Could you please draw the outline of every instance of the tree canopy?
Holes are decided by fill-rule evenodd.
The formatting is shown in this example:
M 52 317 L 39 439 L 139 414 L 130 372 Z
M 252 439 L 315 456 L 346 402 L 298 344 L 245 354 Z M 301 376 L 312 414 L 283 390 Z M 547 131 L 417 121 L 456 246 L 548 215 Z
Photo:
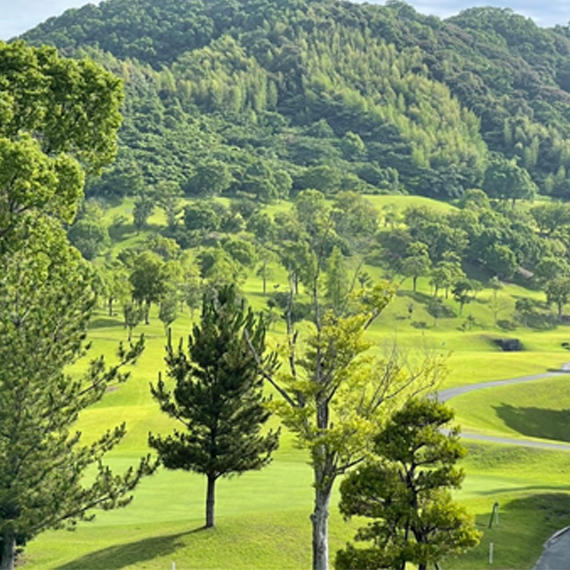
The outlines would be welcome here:
M 68 12 L 24 34 L 25 39 L 36 44 L 48 43 L 77 56 L 87 53 L 124 79 L 127 94 L 118 163 L 99 178 L 89 178 L 90 194 L 123 193 L 141 183 L 174 182 L 191 194 L 244 193 L 266 202 L 312 187 L 332 193 L 348 189 L 368 193 L 400 190 L 447 199 L 458 197 L 469 188 L 481 186 L 492 195 L 514 200 L 529 197 L 536 191 L 561 197 L 570 196 L 570 100 L 569 35 L 563 26 L 547 30 L 504 8 L 473 8 L 445 21 L 419 14 L 402 2 L 356 5 L 319 0 L 265 0 L 257 2 L 218 0 L 173 2 L 114 0 Z M 50 140 L 55 140 L 72 125 L 52 104 L 50 116 Z M 72 85 L 62 85 L 62 93 L 79 93 Z M 92 136 L 90 129 L 81 129 L 85 137 Z

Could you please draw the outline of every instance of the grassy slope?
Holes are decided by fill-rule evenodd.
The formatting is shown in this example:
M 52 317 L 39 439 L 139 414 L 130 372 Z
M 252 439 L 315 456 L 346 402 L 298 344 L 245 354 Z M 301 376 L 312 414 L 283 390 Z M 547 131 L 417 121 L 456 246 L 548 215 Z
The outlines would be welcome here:
M 32 541 L 26 551 L 27 569 L 168 568 L 173 560 L 179 568 L 297 568 L 310 566 L 311 475 L 304 452 L 294 448 L 291 437 L 285 433 L 274 463 L 266 470 L 219 482 L 217 530 L 202 531 L 205 483 L 198 475 L 161 470 L 138 489 L 133 503 L 125 510 L 98 514 L 95 523 L 81 524 L 75 533 L 60 531 L 47 533 Z M 485 531 L 493 501 L 500 500 L 502 514 L 500 528 L 487 531 L 481 546 L 452 564 L 454 568 L 480 568 L 487 565 L 488 541 L 496 543 L 496 568 L 528 568 L 539 555 L 542 542 L 555 530 L 569 523 L 570 499 L 564 494 L 570 473 L 567 453 L 488 445 L 475 445 L 465 464 L 467 479 L 459 496 Z M 520 353 L 501 353 L 490 340 L 506 335 L 492 326 L 493 318 L 489 305 L 490 291 L 480 292 L 477 301 L 465 307 L 463 318 L 441 319 L 435 327 L 423 304 L 431 294 L 427 280 L 420 279 L 417 294 L 412 294 L 408 281 L 370 333 L 379 342 L 394 338 L 403 346 L 428 348 L 449 354 L 450 373 L 444 384 L 450 386 L 540 372 L 570 359 L 559 343 L 567 339 L 565 327 L 540 333 L 523 329 L 507 334 L 521 339 L 528 351 Z M 146 332 L 147 347 L 144 355 L 133 369 L 130 381 L 108 394 L 102 402 L 82 415 L 79 426 L 87 440 L 107 427 L 126 420 L 130 432 L 121 446 L 112 455 L 109 462 L 116 467 L 126 467 L 147 451 L 146 442 L 148 431 L 167 432 L 173 424 L 159 413 L 149 394 L 148 383 L 154 380 L 162 366 L 164 334 L 156 315 L 151 325 L 137 330 Z M 534 436 L 568 437 L 558 423 L 566 418 L 564 407 L 570 403 L 570 394 L 559 379 L 540 383 L 540 392 L 533 386 L 487 390 L 455 400 L 459 421 L 470 428 L 513 436 L 528 428 L 525 418 L 532 417 L 536 425 Z M 100 312 L 92 325 L 93 355 L 103 353 L 111 357 L 118 341 L 126 336 L 118 317 L 109 318 Z M 331 552 L 352 536 L 354 529 L 333 512 L 331 519 Z M 434 203 L 421 198 L 373 196 L 376 208 L 392 203 L 400 210 L 412 203 Z M 251 278 L 244 287 L 255 309 L 264 306 L 260 280 Z M 509 315 L 517 295 L 537 295 L 510 284 L 500 294 Z M 186 314 L 174 322 L 173 336 L 186 335 L 190 322 Z M 116 250 L 144 239 L 148 232 L 137 235 L 127 232 Z M 471 313 L 479 324 L 472 331 L 460 332 L 458 326 Z M 126 203 L 107 211 L 105 217 L 110 222 L 116 214 L 126 215 L 132 204 Z M 160 210 L 149 221 L 157 227 L 165 222 Z M 290 206 L 285 203 L 270 207 L 273 212 Z M 414 302 L 413 316 L 409 320 L 407 306 Z M 454 301 L 448 300 L 445 304 L 457 311 Z M 281 326 L 272 335 L 278 340 Z M 423 321 L 425 329 L 416 328 Z

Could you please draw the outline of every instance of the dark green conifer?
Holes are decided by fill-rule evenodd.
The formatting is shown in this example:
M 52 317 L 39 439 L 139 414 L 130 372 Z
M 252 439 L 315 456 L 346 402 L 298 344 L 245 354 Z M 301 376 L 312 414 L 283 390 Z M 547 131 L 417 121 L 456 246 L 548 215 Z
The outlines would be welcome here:
M 170 337 L 167 346 L 167 376 L 174 381 L 173 390 L 160 377 L 157 386 L 151 386 L 151 391 L 163 411 L 183 424 L 185 429 L 181 431 L 176 430 L 167 436 L 149 434 L 149 443 L 158 453 L 164 465 L 170 469 L 183 469 L 203 474 L 207 476 L 206 527 L 214 527 L 215 485 L 218 478 L 251 470 L 259 470 L 270 462 L 272 453 L 278 446 L 278 432 L 261 433 L 270 415 L 262 391 L 263 379 L 250 342 L 257 356 L 265 353 L 265 324 L 256 320 L 251 309 L 246 310 L 244 302 L 238 299 L 234 286 L 228 286 L 204 296 L 200 325 L 194 326 L 185 352 L 181 339 L 178 349 L 174 350 Z M 266 360 L 275 360 L 272 354 Z

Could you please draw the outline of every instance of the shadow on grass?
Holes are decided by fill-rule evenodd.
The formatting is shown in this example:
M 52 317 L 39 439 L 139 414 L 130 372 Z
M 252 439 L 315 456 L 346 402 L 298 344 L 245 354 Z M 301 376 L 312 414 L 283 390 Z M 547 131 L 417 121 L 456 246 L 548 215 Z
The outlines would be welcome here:
M 478 491 L 476 495 L 485 496 L 493 496 L 503 494 L 517 493 L 522 492 L 529 493 L 533 491 L 562 491 L 567 489 L 567 485 L 532 485 L 516 487 L 504 487 L 492 489 L 488 489 L 484 491 Z
M 395 294 L 399 297 L 408 297 L 418 303 L 423 304 L 427 304 L 433 299 L 433 295 L 429 295 L 417 291 L 415 292 L 407 290 L 398 290 Z
M 124 323 L 116 318 L 108 317 L 100 317 L 98 318 L 94 318 L 90 323 L 89 328 L 92 329 L 106 328 L 117 327 L 124 327 Z
M 558 410 L 544 409 L 533 407 L 518 407 L 508 404 L 503 403 L 493 407 L 498 416 L 507 426 L 521 434 L 526 436 L 538 438 L 570 442 L 570 431 L 567 426 L 570 426 L 570 410 Z
M 193 530 L 172 535 L 149 538 L 134 542 L 109 547 L 86 555 L 60 566 L 55 570 L 117 570 L 129 566 L 137 566 L 145 562 L 174 553 L 177 549 L 184 546 L 181 538 L 206 530 L 205 526 Z
M 476 520 L 476 528 L 484 533 L 479 546 L 457 557 L 450 558 L 443 567 L 458 570 L 469 570 L 489 568 L 489 544 L 495 543 L 495 564 L 497 568 L 526 569 L 532 567 L 543 551 L 543 543 L 555 532 L 570 524 L 570 495 L 562 492 L 540 493 L 530 495 L 525 495 L 511 500 L 499 498 L 500 525 L 494 524 L 490 530 L 489 525 L 494 499 L 489 497 L 488 510 L 477 515 Z
M 108 230 L 110 238 L 114 242 L 120 242 L 126 239 L 126 237 L 135 234 L 135 230 L 132 224 L 125 223 L 121 225 L 112 225 Z
M 508 512 L 534 512 L 538 519 L 544 518 L 548 521 L 552 521 L 561 518 L 570 519 L 570 495 L 567 493 L 542 493 L 515 499 L 505 505 L 504 510 Z

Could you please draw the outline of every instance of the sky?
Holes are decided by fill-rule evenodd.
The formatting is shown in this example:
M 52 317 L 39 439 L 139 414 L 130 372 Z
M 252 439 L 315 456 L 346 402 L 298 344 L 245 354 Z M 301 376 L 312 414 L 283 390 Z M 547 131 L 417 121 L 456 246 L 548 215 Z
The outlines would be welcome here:
M 566 0 L 513 0 L 407 0 L 407 2 L 420 12 L 445 17 L 455 14 L 468 7 L 490 5 L 501 7 L 508 7 L 519 13 L 532 18 L 541 26 L 552 26 L 556 24 L 568 25 L 570 18 L 570 2 Z M 22 33 L 50 17 L 59 15 L 67 9 L 81 6 L 89 2 L 85 0 L 0 0 L 0 39 L 6 40 Z M 97 0 L 91 0 L 91 3 L 98 3 Z

